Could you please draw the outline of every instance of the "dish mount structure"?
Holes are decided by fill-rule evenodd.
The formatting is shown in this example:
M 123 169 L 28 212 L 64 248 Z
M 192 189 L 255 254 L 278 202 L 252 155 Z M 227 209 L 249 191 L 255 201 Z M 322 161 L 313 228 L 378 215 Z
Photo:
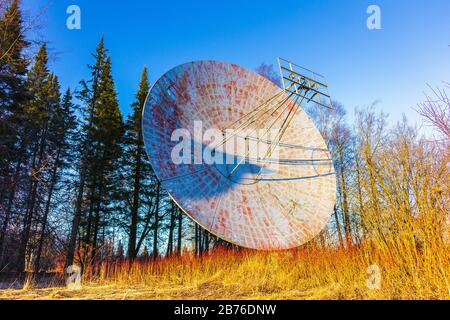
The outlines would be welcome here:
M 301 99 L 305 99 L 307 103 L 313 102 L 319 106 L 327 108 L 332 108 L 330 95 L 328 90 L 328 86 L 325 82 L 324 76 L 306 68 L 300 66 L 292 62 L 279 57 L 278 59 L 278 63 L 283 89 L 296 95 Z M 326 104 L 325 101 L 329 101 L 329 104 Z

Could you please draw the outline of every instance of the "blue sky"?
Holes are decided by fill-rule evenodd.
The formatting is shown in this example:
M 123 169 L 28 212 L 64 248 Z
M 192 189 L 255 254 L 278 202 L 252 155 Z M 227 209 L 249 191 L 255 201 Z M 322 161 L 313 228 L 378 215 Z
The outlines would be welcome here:
M 65 87 L 77 88 L 79 80 L 90 77 L 86 65 L 93 62 L 91 55 L 103 32 L 113 61 L 113 73 L 123 113 L 127 115 L 136 90 L 142 67 L 146 64 L 150 70 L 150 77 L 153 82 L 166 71 L 177 65 L 188 61 L 210 59 L 231 62 L 253 70 L 260 62 L 275 63 L 277 56 L 282 56 L 323 74 L 327 77 L 332 97 L 343 103 L 351 114 L 354 107 L 368 105 L 378 100 L 377 108 L 389 113 L 392 121 L 399 120 L 404 112 L 412 122 L 421 123 L 413 108 L 422 100 L 428 84 L 441 87 L 444 81 L 450 82 L 450 0 L 411 0 L 405 1 L 383 0 L 299 0 L 287 2 L 261 0 L 257 1 L 160 1 L 138 0 L 122 1 L 100 0 L 23 0 L 25 9 L 29 15 L 44 9 L 40 22 L 39 35 L 48 41 L 51 52 L 51 65 Z M 367 14 L 366 10 L 371 3 L 381 7 L 382 30 L 371 30 L 366 27 Z M 66 29 L 67 7 L 74 4 L 81 8 L 81 30 Z

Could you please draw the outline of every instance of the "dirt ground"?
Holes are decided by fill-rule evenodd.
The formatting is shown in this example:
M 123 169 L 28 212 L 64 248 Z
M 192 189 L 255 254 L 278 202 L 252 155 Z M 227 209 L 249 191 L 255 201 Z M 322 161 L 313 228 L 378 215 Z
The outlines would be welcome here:
M 341 289 L 337 286 L 330 286 L 326 288 L 308 288 L 288 291 L 272 289 L 266 290 L 263 288 L 257 291 L 247 291 L 242 289 L 238 284 L 234 285 L 226 285 L 216 282 L 210 282 L 189 286 L 165 286 L 153 288 L 146 286 L 120 286 L 116 285 L 94 286 L 84 286 L 79 290 L 68 289 L 63 286 L 47 288 L 4 289 L 0 291 L 0 299 L 23 300 L 119 300 L 214 300 L 227 299 L 250 300 L 254 299 L 269 300 L 301 300 L 342 299 L 374 299 L 387 298 L 380 295 L 382 292 L 372 292 L 368 290 L 355 288 L 351 290 L 345 289 Z

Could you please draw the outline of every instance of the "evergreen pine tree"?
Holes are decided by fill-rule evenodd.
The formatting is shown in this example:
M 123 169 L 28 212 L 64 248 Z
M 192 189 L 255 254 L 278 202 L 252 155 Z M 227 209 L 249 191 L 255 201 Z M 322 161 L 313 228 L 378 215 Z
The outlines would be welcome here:
M 19 5 L 19 0 L 14 0 L 2 14 L 0 18 L 0 118 L 0 169 L 1 177 L 6 177 L 9 172 L 5 172 L 10 166 L 9 161 L 14 155 L 14 147 L 16 142 L 17 126 L 17 117 L 21 115 L 20 108 L 24 100 L 24 80 L 27 70 L 28 62 L 24 55 L 24 50 L 30 45 L 25 39 L 23 32 L 23 27 L 22 14 Z
M 30 232 L 35 211 L 38 206 L 38 199 L 37 194 L 44 163 L 47 155 L 49 139 L 49 121 L 52 110 L 59 101 L 59 93 L 55 86 L 58 86 L 56 78 L 50 74 L 47 66 L 48 60 L 46 46 L 44 43 L 40 48 L 36 56 L 34 65 L 27 75 L 26 86 L 26 91 L 30 98 L 25 107 L 25 130 L 22 144 L 26 148 L 27 156 L 28 178 L 26 191 L 27 197 L 25 201 L 25 208 L 22 209 L 23 215 L 22 231 L 19 244 L 17 264 L 17 269 L 21 271 L 25 270 L 26 253 L 28 242 L 30 238 Z
M 91 262 L 96 257 L 100 228 L 105 228 L 106 218 L 110 212 L 115 186 L 118 162 L 121 152 L 120 144 L 123 133 L 123 127 L 122 118 L 111 72 L 111 58 L 107 55 L 102 71 L 101 81 L 99 85 L 99 96 L 96 107 L 94 121 L 95 131 L 94 138 L 94 142 L 96 146 L 95 159 L 92 163 L 89 177 L 91 179 L 91 190 L 93 193 L 89 199 L 95 199 L 92 241 L 92 257 Z
M 99 94 L 98 88 L 101 76 L 101 72 L 106 55 L 106 51 L 104 47 L 104 38 L 103 35 L 96 49 L 96 52 L 93 56 L 95 60 L 95 65 L 88 66 L 91 71 L 91 79 L 87 81 L 81 81 L 82 88 L 79 93 L 78 97 L 84 104 L 82 112 L 84 117 L 81 129 L 81 135 L 77 145 L 79 162 L 78 167 L 79 175 L 76 200 L 75 203 L 74 214 L 69 239 L 66 261 L 66 267 L 73 264 L 74 257 L 79 228 L 82 221 L 83 201 L 87 182 L 88 172 L 88 167 L 91 160 L 94 147 L 94 126 L 95 108 Z
M 103 36 L 95 53 L 96 62 L 94 66 L 90 66 L 92 78 L 88 82 L 83 81 L 79 97 L 85 104 L 85 123 L 83 127 L 83 138 L 80 147 L 79 184 L 74 216 L 70 238 L 67 260 L 68 265 L 72 265 L 80 222 L 84 230 L 84 239 L 86 252 L 91 251 L 91 262 L 96 257 L 100 230 L 105 230 L 105 219 L 111 206 L 117 162 L 121 152 L 120 144 L 123 133 L 123 127 L 122 118 L 111 72 L 111 59 L 104 46 Z M 88 208 L 83 208 L 84 199 L 88 200 Z M 83 211 L 87 212 L 87 216 L 82 219 Z
M 50 141 L 52 145 L 51 170 L 49 176 L 49 181 L 39 235 L 39 241 L 36 255 L 34 263 L 34 268 L 35 272 L 39 271 L 42 252 L 50 209 L 54 193 L 62 171 L 69 164 L 68 159 L 70 156 L 71 147 L 70 143 L 73 139 L 74 131 L 77 125 L 77 120 L 75 114 L 75 106 L 72 102 L 72 96 L 69 88 L 60 102 L 59 99 L 59 85 L 56 77 L 53 77 L 52 82 L 53 86 L 52 95 L 54 99 L 55 106 L 52 110 L 50 118 Z
M 127 197 L 131 202 L 129 210 L 130 222 L 128 249 L 128 257 L 132 260 L 136 258 L 142 244 L 142 236 L 149 232 L 149 223 L 146 223 L 150 218 L 147 213 L 145 217 L 141 216 L 142 210 L 146 213 L 149 211 L 143 209 L 149 194 L 149 184 L 153 174 L 151 168 L 150 164 L 145 153 L 141 121 L 142 123 L 142 112 L 149 89 L 148 75 L 147 68 L 144 67 L 136 96 L 136 100 L 132 105 L 132 113 L 128 118 L 126 124 L 125 148 L 124 157 L 127 179 L 126 185 L 130 187 L 125 191 Z M 144 221 L 144 225 L 142 232 L 141 239 L 138 239 L 138 227 L 140 221 Z
M 0 237 L 0 269 L 2 266 L 4 241 L 7 229 L 11 219 L 11 213 L 19 175 L 21 167 L 22 156 L 18 148 L 21 133 L 23 133 L 22 118 L 23 113 L 22 109 L 26 96 L 24 92 L 24 83 L 27 70 L 28 62 L 24 55 L 24 50 L 30 45 L 25 39 L 23 28 L 22 13 L 20 9 L 19 1 L 15 0 L 6 8 L 0 12 L 0 121 L 0 214 L 1 218 Z

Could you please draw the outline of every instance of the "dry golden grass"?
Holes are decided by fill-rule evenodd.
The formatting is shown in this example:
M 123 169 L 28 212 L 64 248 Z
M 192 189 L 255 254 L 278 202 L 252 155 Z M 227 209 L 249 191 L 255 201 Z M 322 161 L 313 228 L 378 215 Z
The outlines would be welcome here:
M 422 255 L 415 257 L 412 270 L 409 260 L 404 257 L 397 257 L 381 252 L 373 255 L 375 248 L 362 248 L 344 251 L 332 249 L 305 248 L 296 250 L 281 252 L 230 251 L 219 249 L 201 257 L 194 257 L 187 254 L 182 257 L 174 257 L 145 262 L 136 262 L 131 265 L 127 262 L 105 263 L 99 267 L 95 276 L 90 272 L 85 273 L 82 290 L 70 290 L 63 288 L 8 290 L 0 291 L 0 299 L 446 299 L 450 298 L 448 278 L 450 268 L 448 252 L 444 257 Z M 367 282 L 369 278 L 368 266 L 377 264 L 381 271 L 381 289 L 368 289 Z M 427 264 L 433 260 L 437 264 L 433 266 Z
M 153 261 L 129 263 L 125 262 L 103 263 L 94 270 L 87 270 L 84 275 L 82 290 L 72 291 L 62 288 L 38 289 L 8 290 L 0 291 L 0 298 L 19 299 L 450 299 L 450 217 L 449 200 L 450 188 L 448 166 L 450 156 L 448 144 L 429 144 L 417 138 L 417 132 L 402 123 L 386 136 L 382 118 L 378 119 L 372 112 L 358 114 L 357 125 L 361 139 L 357 152 L 357 169 L 352 172 L 355 183 L 349 184 L 345 192 L 354 218 L 351 224 L 352 234 L 347 230 L 350 240 L 345 250 L 336 249 L 335 239 L 326 239 L 325 234 L 303 248 L 282 252 L 232 251 L 217 249 L 200 257 L 186 253 L 181 257 L 174 256 Z M 367 284 L 370 276 L 368 272 L 369 266 L 376 266 L 380 270 L 381 286 L 377 289 L 370 289 Z M 354 242 L 362 244 L 356 247 L 349 244 Z

